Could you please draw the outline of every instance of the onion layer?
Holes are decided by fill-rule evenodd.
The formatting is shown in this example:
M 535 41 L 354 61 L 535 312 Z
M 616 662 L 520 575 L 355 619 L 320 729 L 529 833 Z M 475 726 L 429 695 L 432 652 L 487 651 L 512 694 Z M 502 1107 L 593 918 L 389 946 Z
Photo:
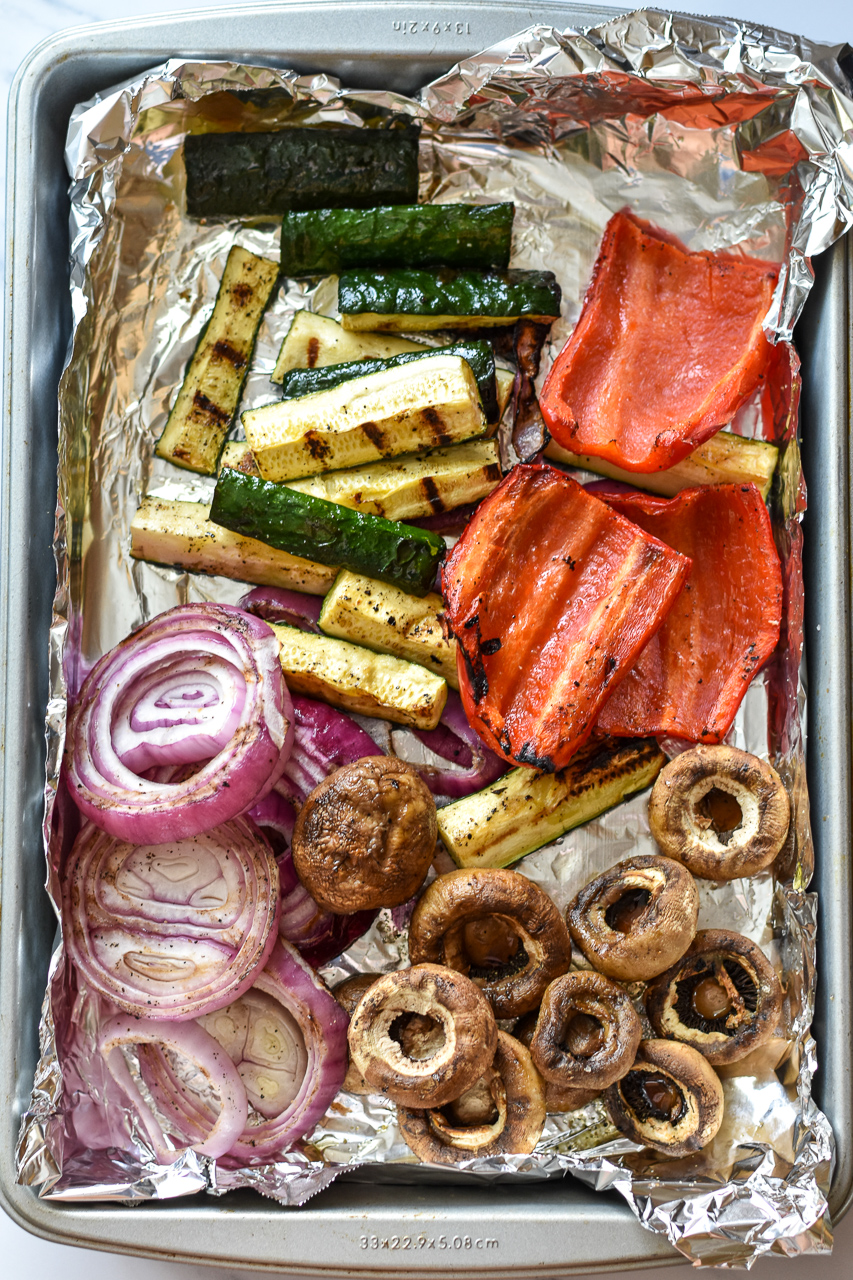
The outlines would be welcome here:
M 131 1101 L 149 1136 L 158 1162 L 172 1164 L 182 1153 L 167 1146 L 162 1127 L 140 1093 L 121 1051 L 121 1046 L 140 1046 L 157 1046 L 162 1057 L 162 1046 L 192 1064 L 219 1095 L 220 1111 L 213 1124 L 200 1139 L 191 1141 L 190 1148 L 211 1158 L 218 1158 L 228 1152 L 245 1128 L 248 1114 L 248 1100 L 245 1086 L 231 1058 L 214 1037 L 195 1022 L 175 1025 L 147 1019 L 133 1019 L 120 1016 L 110 1021 L 101 1031 L 99 1048 L 113 1077 Z
M 293 747 L 276 788 L 280 793 L 300 807 L 309 793 L 335 769 L 365 757 L 381 755 L 381 750 L 369 735 L 345 714 L 323 703 L 295 695 L 292 702 L 295 725 L 295 733 Z
M 171 1020 L 190 1019 L 227 1004 L 249 988 L 267 960 L 276 938 L 280 906 L 278 873 L 273 853 L 253 823 L 241 817 L 201 835 L 155 846 L 119 841 L 87 823 L 75 842 L 63 878 L 63 925 L 66 947 L 87 982 L 128 1013 Z
M 258 586 L 242 597 L 238 607 L 270 623 L 285 623 L 303 630 L 319 633 L 320 628 L 318 624 L 323 601 L 321 597 L 308 595 L 301 592 L 269 586 Z
M 240 1136 L 231 1146 L 226 1161 L 230 1165 L 268 1159 L 288 1150 L 320 1120 L 341 1087 L 347 1068 L 347 1015 L 300 956 L 285 943 L 278 943 L 250 994 L 203 1021 L 206 1028 L 236 1060 L 254 1110 Z M 179 1076 L 168 1056 L 155 1047 L 139 1052 L 142 1075 L 154 1099 L 186 1138 L 194 1142 L 207 1139 L 214 1117 L 208 1098 Z
M 67 781 L 78 806 L 91 821 L 117 838 L 156 843 L 199 834 L 250 808 L 275 783 L 285 766 L 293 740 L 293 711 L 281 670 L 276 639 L 266 623 L 229 605 L 200 604 L 179 606 L 156 617 L 101 658 L 84 683 L 69 721 L 66 753 Z M 177 782 L 150 781 L 141 775 L 146 770 L 205 761 L 197 771 Z
M 412 763 L 414 767 L 433 794 L 459 799 L 484 788 L 503 774 L 507 768 L 506 762 L 485 746 L 467 719 L 459 696 L 454 690 L 449 690 L 439 726 L 433 730 L 413 730 L 418 739 L 434 753 L 461 767 L 450 769 Z

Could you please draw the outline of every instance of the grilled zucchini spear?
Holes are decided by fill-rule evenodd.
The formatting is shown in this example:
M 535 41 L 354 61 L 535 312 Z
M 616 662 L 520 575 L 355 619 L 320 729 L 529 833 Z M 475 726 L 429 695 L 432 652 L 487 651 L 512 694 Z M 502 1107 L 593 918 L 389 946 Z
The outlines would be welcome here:
M 418 596 L 427 595 L 434 583 L 437 569 L 446 552 L 443 538 L 421 529 L 372 516 L 225 467 L 217 482 L 210 518 L 215 523 L 288 552 L 325 563 L 346 567 L 388 582 Z
M 334 581 L 338 569 L 272 547 L 253 538 L 241 535 L 209 520 L 210 507 L 206 504 L 145 497 L 135 515 L 131 527 L 131 556 L 136 559 L 261 585 L 294 589 L 316 595 L 325 595 Z
M 481 272 L 463 269 L 432 272 L 425 270 L 378 270 L 356 269 L 340 274 L 338 285 L 338 304 L 344 328 L 349 330 L 410 331 L 509 325 L 524 317 L 537 321 L 551 322 L 560 316 L 561 291 L 552 272 L 514 270 Z
M 271 380 L 280 383 L 286 373 L 294 369 L 310 369 L 368 358 L 381 359 L 406 352 L 424 352 L 424 344 L 389 335 L 364 333 L 348 333 L 334 319 L 306 311 L 298 311 L 295 315 L 279 353 Z
M 456 865 L 465 868 L 499 868 L 508 866 L 570 830 L 585 823 L 652 784 L 667 760 L 654 739 L 608 740 L 585 746 L 566 768 L 555 773 L 539 773 L 528 768 L 515 768 L 485 789 L 438 810 L 439 833 Z
M 441 596 L 433 592 L 420 599 L 388 584 L 343 569 L 324 601 L 318 624 L 325 634 L 347 639 L 382 653 L 388 653 L 419 664 L 444 677 L 453 688 L 458 689 L 455 640 L 444 636 L 438 616 L 444 607 Z
M 270 481 L 284 481 L 451 443 L 484 434 L 486 422 L 474 376 L 467 362 L 458 356 L 430 355 L 408 364 L 352 379 L 331 389 L 295 400 L 278 402 L 245 412 L 241 419 L 260 473 Z
M 239 247 L 233 247 L 229 254 L 211 318 L 202 334 L 163 432 L 156 446 L 157 455 L 181 467 L 203 474 L 215 474 L 217 460 L 238 404 L 262 315 L 278 276 L 278 264 L 258 257 Z
M 720 431 L 679 462 L 664 470 L 650 473 L 627 472 L 603 459 L 573 454 L 550 439 L 544 452 L 548 458 L 562 464 L 590 471 L 666 497 L 672 497 L 686 488 L 700 485 L 730 483 L 740 484 L 755 483 L 766 502 L 777 464 L 779 451 L 777 447 L 763 441 L 744 438 L 728 432 Z
M 273 629 L 279 642 L 281 665 L 289 688 L 346 710 L 421 729 L 436 728 L 447 698 L 447 686 L 444 679 L 420 666 L 389 655 L 376 653 L 343 640 L 306 632 L 286 625 L 274 625 Z

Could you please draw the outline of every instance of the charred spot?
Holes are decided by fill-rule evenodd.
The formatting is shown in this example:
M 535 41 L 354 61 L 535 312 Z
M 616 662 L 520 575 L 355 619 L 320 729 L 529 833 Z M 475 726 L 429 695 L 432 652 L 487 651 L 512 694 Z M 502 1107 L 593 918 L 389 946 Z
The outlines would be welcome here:
M 472 661 L 471 657 L 465 647 L 461 645 L 461 650 L 470 682 L 475 703 L 479 703 L 488 694 L 489 684 L 478 648 L 476 661 Z
M 377 423 L 370 421 L 360 424 L 363 432 L 374 446 L 380 453 L 384 452 L 387 446 L 387 438 L 385 433 Z
M 479 629 L 479 614 L 475 612 L 463 625 L 463 629 L 468 630 L 475 628 Z
M 234 285 L 230 291 L 231 297 L 235 305 L 239 307 L 244 307 L 252 300 L 254 292 L 251 286 L 243 282 L 239 282 Z
M 245 355 L 241 352 L 231 343 L 224 339 L 220 339 L 213 345 L 212 354 L 215 360 L 228 363 L 237 371 L 244 369 L 247 362 Z
M 529 765 L 544 772 L 551 773 L 555 773 L 555 766 L 554 762 L 550 757 L 537 755 L 532 743 L 528 740 L 521 747 L 515 758 L 521 763 Z
M 310 368 L 315 368 L 320 351 L 320 343 L 317 337 L 312 336 L 308 341 L 306 350 L 307 366 Z
M 614 671 L 617 665 L 617 659 L 612 656 L 608 656 L 605 662 L 604 667 L 603 685 L 606 686 L 611 678 Z
M 226 425 L 230 422 L 231 414 L 212 401 L 200 391 L 196 391 L 193 397 L 193 409 L 197 411 L 213 424 Z
M 304 437 L 310 456 L 315 460 L 320 461 L 324 460 L 330 453 L 330 448 L 329 444 L 318 437 L 315 432 L 309 430 Z
M 498 652 L 502 646 L 502 640 L 498 637 L 481 642 L 480 649 L 483 654 L 490 656 Z
M 445 421 L 442 416 L 434 406 L 427 406 L 422 411 L 422 417 L 434 431 L 444 431 L 446 427 Z
M 422 491 L 430 506 L 431 510 L 435 513 L 440 513 L 445 509 L 443 501 L 435 481 L 432 477 L 426 477 L 421 480 L 420 485 Z

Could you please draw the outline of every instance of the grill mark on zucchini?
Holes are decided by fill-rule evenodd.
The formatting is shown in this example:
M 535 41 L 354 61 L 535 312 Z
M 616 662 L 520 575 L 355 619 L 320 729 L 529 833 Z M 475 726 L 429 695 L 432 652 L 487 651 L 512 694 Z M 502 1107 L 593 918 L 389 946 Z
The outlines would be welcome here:
M 317 337 L 313 336 L 308 340 L 307 349 L 307 359 L 309 368 L 315 368 L 317 360 L 320 350 L 320 343 Z
M 244 354 L 239 351 L 226 339 L 219 339 L 212 348 L 212 354 L 215 359 L 230 364 L 235 370 L 239 371 L 246 367 L 248 362 Z
M 193 421 L 214 426 L 228 425 L 232 415 L 209 399 L 204 393 L 199 390 L 193 395 L 193 411 L 191 415 Z M 186 456 L 190 456 L 188 451 L 178 446 L 174 453 Z
M 442 501 L 435 482 L 432 477 L 425 477 L 421 482 L 421 487 L 430 506 L 433 512 L 440 513 L 446 509 Z
M 362 424 L 361 428 L 364 433 L 371 442 L 380 453 L 385 453 L 387 449 L 387 437 L 385 432 L 374 422 L 370 421 Z

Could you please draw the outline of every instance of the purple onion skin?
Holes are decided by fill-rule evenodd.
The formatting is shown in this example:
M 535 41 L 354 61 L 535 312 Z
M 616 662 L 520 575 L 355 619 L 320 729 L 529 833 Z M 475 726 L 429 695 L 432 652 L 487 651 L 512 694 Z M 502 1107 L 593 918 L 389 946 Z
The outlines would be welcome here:
M 444 769 L 431 765 L 414 766 L 421 777 L 433 794 L 454 799 L 460 799 L 484 788 L 508 771 L 507 763 L 484 745 L 468 721 L 459 696 L 454 690 L 448 690 L 448 697 L 438 729 L 429 731 L 414 730 L 417 737 L 429 748 L 447 760 L 458 760 L 462 767 L 457 769 Z
M 378 911 L 361 911 L 346 916 L 327 913 L 329 923 L 327 935 L 313 944 L 305 944 L 298 948 L 302 956 L 315 970 L 336 958 L 369 930 L 378 915 Z
M 636 487 L 624 482 L 606 478 L 598 480 L 586 482 L 583 486 L 586 492 L 598 497 L 617 496 L 640 492 Z
M 247 1126 L 221 1162 L 230 1169 L 265 1163 L 289 1150 L 320 1121 L 343 1084 L 348 1062 L 347 1033 L 349 1017 L 312 970 L 289 944 L 278 941 L 263 972 L 257 978 L 254 987 L 278 1000 L 292 1015 L 302 1030 L 309 1060 L 301 1088 L 292 1103 L 280 1117 Z M 192 1142 L 204 1141 L 215 1119 L 202 1100 L 185 1092 L 161 1052 L 139 1057 L 144 1079 L 154 1098 L 176 1129 Z
M 322 606 L 322 598 L 293 590 L 264 586 L 260 586 L 253 589 L 240 599 L 238 607 L 270 623 L 285 623 L 303 630 L 320 633 L 318 622 Z
M 373 739 L 345 714 L 323 703 L 296 695 L 293 699 L 293 712 L 296 725 L 293 748 L 276 787 L 279 794 L 299 807 L 315 787 L 337 768 L 368 756 L 375 756 L 383 754 Z

